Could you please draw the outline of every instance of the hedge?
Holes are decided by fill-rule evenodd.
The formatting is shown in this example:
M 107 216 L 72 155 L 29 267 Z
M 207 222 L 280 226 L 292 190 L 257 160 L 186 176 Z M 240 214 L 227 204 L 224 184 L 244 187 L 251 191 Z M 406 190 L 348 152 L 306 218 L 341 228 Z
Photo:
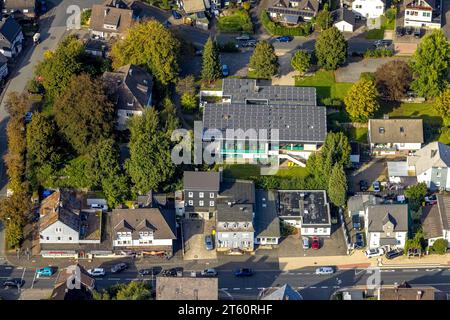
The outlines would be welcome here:
M 374 58 L 389 57 L 393 56 L 394 52 L 392 50 L 384 48 L 380 48 L 382 49 L 367 50 L 364 54 L 364 57 L 367 58 Z
M 277 36 L 307 36 L 311 34 L 313 30 L 311 22 L 305 22 L 296 27 L 286 27 L 282 26 L 278 23 L 272 21 L 267 11 L 263 11 L 261 15 L 261 20 L 262 24 L 267 31 L 272 35 Z

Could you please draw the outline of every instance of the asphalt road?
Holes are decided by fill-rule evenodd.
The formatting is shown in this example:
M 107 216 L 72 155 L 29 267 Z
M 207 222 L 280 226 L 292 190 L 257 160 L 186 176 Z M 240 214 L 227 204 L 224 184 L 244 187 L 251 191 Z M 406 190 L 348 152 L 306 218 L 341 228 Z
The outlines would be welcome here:
M 286 272 L 280 271 L 275 261 L 263 261 L 256 263 L 245 264 L 254 270 L 254 276 L 243 278 L 234 277 L 234 271 L 241 266 L 238 262 L 227 262 L 215 268 L 219 274 L 219 290 L 221 299 L 246 300 L 256 300 L 262 289 L 279 286 L 287 283 L 300 292 L 305 300 L 328 300 L 334 292 L 343 288 L 358 285 L 365 285 L 374 283 L 371 279 L 373 273 L 363 269 L 356 269 L 342 270 L 330 275 L 316 275 L 314 266 Z M 381 269 L 380 278 L 382 285 L 392 285 L 406 281 L 413 286 L 432 286 L 444 291 L 450 292 L 450 268 L 418 268 L 416 269 Z M 49 289 L 54 286 L 59 270 L 51 277 L 37 277 L 34 269 L 2 265 L 0 269 L 0 283 L 9 278 L 24 279 L 22 290 L 31 288 L 42 289 Z M 113 262 L 109 262 L 102 265 L 107 272 L 105 277 L 96 279 L 96 288 L 101 289 L 119 283 L 124 283 L 132 281 L 145 281 L 154 282 L 155 278 L 151 276 L 139 277 L 137 267 L 131 263 L 129 268 L 120 274 L 112 274 L 108 272 Z M 17 299 L 20 292 L 16 289 L 6 289 L 0 288 L 0 296 L 4 299 Z M 189 275 L 192 270 L 199 272 L 204 268 L 184 268 L 185 275 Z M 173 267 L 176 265 L 168 265 L 163 268 Z

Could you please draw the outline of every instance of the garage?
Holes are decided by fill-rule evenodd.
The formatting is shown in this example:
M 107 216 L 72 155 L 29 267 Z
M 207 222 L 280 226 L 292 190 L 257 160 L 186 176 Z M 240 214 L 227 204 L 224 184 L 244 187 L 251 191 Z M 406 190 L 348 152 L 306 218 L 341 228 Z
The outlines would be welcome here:
M 355 17 L 354 13 L 346 8 L 341 8 L 336 10 L 332 12 L 332 14 L 334 21 L 334 26 L 339 30 L 342 32 L 353 32 L 354 30 L 355 21 Z

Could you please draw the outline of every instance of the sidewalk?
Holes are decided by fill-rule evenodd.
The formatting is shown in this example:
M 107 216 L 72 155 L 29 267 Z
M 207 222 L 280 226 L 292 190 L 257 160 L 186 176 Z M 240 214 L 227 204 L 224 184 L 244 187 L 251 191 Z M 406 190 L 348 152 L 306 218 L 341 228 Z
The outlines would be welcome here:
M 401 257 L 391 260 L 386 259 L 385 257 L 379 258 L 373 258 L 369 259 L 365 257 L 363 251 L 359 251 L 347 256 L 331 256 L 317 257 L 285 258 L 279 258 L 280 269 L 284 271 L 299 269 L 306 267 L 317 266 L 336 266 L 341 269 L 354 268 L 366 268 L 370 266 L 374 267 L 379 266 L 383 268 L 397 268 L 401 267 L 406 268 L 411 267 L 444 266 L 450 266 L 450 254 L 442 255 L 431 255 L 420 258 L 413 258 Z M 378 263 L 381 258 L 381 264 Z

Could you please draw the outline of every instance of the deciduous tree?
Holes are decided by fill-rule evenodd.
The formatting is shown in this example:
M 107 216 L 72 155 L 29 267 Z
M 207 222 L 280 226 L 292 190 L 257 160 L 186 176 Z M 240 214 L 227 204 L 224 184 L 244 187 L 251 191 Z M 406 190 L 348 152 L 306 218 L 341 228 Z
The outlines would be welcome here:
M 306 72 L 311 66 L 311 56 L 309 52 L 305 50 L 298 50 L 295 54 L 291 61 L 291 64 L 294 69 L 299 72 L 302 73 Z
M 383 65 L 378 68 L 375 74 L 375 80 L 376 86 L 381 96 L 389 100 L 399 101 L 400 99 L 404 98 L 406 93 L 410 86 L 412 79 L 412 74 L 409 66 L 406 62 L 399 60 L 395 60 L 387 63 Z
M 342 33 L 335 27 L 331 27 L 321 32 L 316 41 L 315 48 L 315 54 L 317 58 L 318 65 L 323 68 L 327 70 L 335 70 L 346 61 L 347 55 L 347 42 L 344 37 Z
M 327 8 L 325 8 L 319 12 L 316 16 L 315 18 L 315 22 L 316 26 L 318 26 L 321 31 L 325 30 L 331 27 L 333 22 L 333 19 L 331 14 Z
M 450 116 L 450 88 L 447 88 L 440 93 L 435 100 L 434 107 L 438 114 L 443 116 L 447 121 Z
M 346 106 L 346 110 L 352 120 L 353 121 L 362 122 L 366 122 L 379 108 L 378 97 L 378 93 L 376 88 L 373 82 L 365 79 L 361 79 L 353 85 L 347 94 L 344 100 Z

